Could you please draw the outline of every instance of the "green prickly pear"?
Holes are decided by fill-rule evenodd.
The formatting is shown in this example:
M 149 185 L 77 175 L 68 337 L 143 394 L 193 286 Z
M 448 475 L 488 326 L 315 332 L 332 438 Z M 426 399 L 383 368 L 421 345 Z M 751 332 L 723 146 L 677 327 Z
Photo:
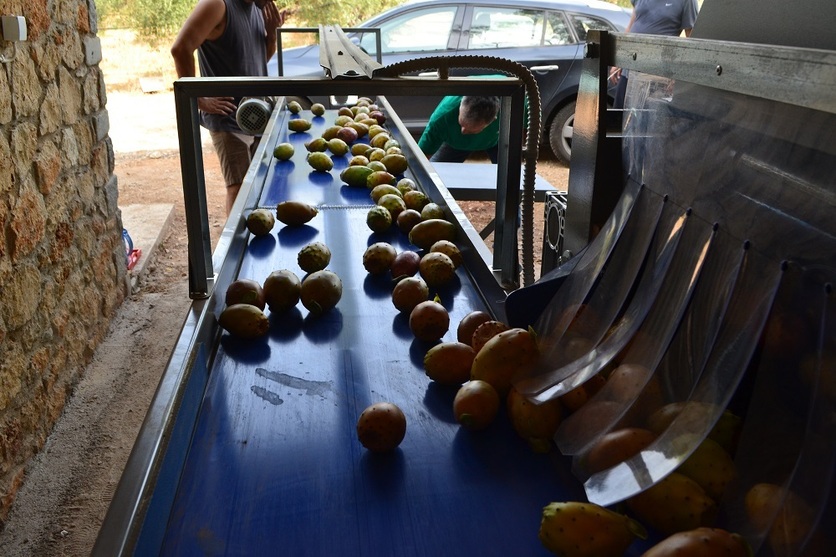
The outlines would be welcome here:
M 751 548 L 744 538 L 738 534 L 732 533 L 722 529 L 703 527 L 674 534 L 655 545 L 641 556 L 644 557 L 665 557 L 675 555 L 679 557 L 716 557 L 720 556 L 733 557 L 749 557 L 753 554 Z
M 717 501 L 721 498 L 726 487 L 736 476 L 736 471 L 734 463 L 728 452 L 718 443 L 710 438 L 705 438 L 694 451 L 679 467 L 677 471 L 689 477 L 698 483 L 710 497 Z
M 673 472 L 661 481 L 644 491 L 630 498 L 626 502 L 631 511 L 640 519 L 659 531 L 668 535 L 678 532 L 690 530 L 709 525 L 716 514 L 717 506 L 714 500 L 710 498 L 699 484 L 683 474 Z
M 647 535 L 645 528 L 638 522 L 622 514 L 617 513 L 595 504 L 580 502 L 552 502 L 544 508 L 539 533 L 540 540 L 547 549 L 557 555 L 564 557 L 620 557 L 636 538 L 646 539 Z

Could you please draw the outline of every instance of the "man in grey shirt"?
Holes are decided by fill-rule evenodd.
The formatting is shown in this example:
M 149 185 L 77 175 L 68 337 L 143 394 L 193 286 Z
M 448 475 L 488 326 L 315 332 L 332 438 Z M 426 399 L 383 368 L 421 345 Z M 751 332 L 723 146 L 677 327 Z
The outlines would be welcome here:
M 279 11 L 273 0 L 200 0 L 184 24 L 171 49 L 178 77 L 195 77 L 194 54 L 197 50 L 201 77 L 267 76 L 266 62 L 276 51 L 276 29 L 283 24 L 288 11 Z M 203 97 L 198 99 L 201 124 L 209 130 L 219 160 L 226 185 L 226 209 L 229 213 L 248 169 L 256 142 L 254 137 L 244 134 L 237 125 L 235 114 L 240 99 L 229 97 Z
M 698 12 L 697 0 L 630 0 L 634 7 L 630 22 L 629 22 L 625 32 L 633 33 L 678 36 L 684 32 L 686 36 L 690 36 L 691 31 L 696 20 Z M 618 81 L 615 103 L 615 108 L 622 108 L 627 84 L 627 74 L 622 74 L 621 69 L 617 69 L 610 75 L 610 79 Z

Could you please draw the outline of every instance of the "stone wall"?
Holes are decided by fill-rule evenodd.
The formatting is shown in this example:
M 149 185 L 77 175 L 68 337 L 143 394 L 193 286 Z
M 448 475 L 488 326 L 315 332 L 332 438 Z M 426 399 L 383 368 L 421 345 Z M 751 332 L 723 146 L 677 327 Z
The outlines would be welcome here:
M 27 462 L 40 450 L 97 345 L 106 333 L 112 314 L 125 297 L 126 269 L 112 147 L 108 134 L 105 86 L 99 66 L 100 52 L 94 0 L 0 0 L 0 15 L 24 15 L 28 28 L 28 40 L 16 44 L 0 40 L 0 57 L 14 59 L 0 65 L 0 317 L 0 528 L 23 480 Z

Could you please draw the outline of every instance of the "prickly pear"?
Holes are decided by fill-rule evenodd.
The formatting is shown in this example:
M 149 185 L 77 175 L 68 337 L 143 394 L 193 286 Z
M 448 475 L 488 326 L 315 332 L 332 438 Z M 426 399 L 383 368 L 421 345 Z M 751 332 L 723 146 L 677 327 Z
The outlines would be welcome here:
M 719 556 L 734 557 L 746 557 L 752 555 L 751 548 L 742 536 L 722 529 L 702 527 L 696 529 L 674 534 L 655 545 L 641 556 L 644 557 L 666 557 L 675 555 L 681 557 L 715 557 Z
M 269 320 L 262 310 L 257 307 L 250 304 L 234 304 L 226 307 L 221 313 L 218 319 L 218 324 L 232 335 L 241 338 L 254 338 L 266 335 L 269 328 Z
M 517 434 L 528 442 L 531 449 L 538 453 L 547 453 L 551 451 L 552 445 L 552 439 L 561 421 L 561 410 L 559 401 L 555 399 L 540 404 L 536 404 L 522 395 L 518 390 L 512 387 L 509 392 L 506 402 L 508 415 L 512 425 Z
M 475 353 L 469 345 L 457 342 L 442 342 L 430 348 L 425 355 L 423 363 L 426 374 L 432 380 L 443 385 L 461 385 L 469 380 L 470 370 Z
M 308 244 L 299 251 L 297 257 L 297 261 L 301 269 L 309 274 L 326 268 L 330 261 L 331 257 L 331 251 L 324 243 L 316 241 Z
M 591 503 L 577 502 L 552 502 L 544 508 L 539 533 L 540 540 L 548 550 L 562 557 L 620 557 L 636 538 L 646 539 L 647 535 L 645 528 L 638 522 L 626 516 Z
M 506 396 L 514 380 L 531 370 L 539 356 L 535 333 L 530 329 L 512 328 L 493 337 L 478 351 L 471 370 L 471 379 L 480 379 L 492 384 L 497 391 L 502 397 Z
M 745 507 L 747 516 L 752 525 L 761 532 L 768 529 L 768 541 L 776 555 L 792 555 L 813 529 L 815 522 L 815 511 L 798 495 L 782 486 L 769 483 L 758 483 L 751 487 L 745 495 Z
M 710 438 L 705 438 L 694 451 L 679 467 L 677 471 L 689 477 L 701 485 L 709 496 L 718 501 L 722 496 L 726 486 L 737 476 L 734 462 L 729 454 L 721 445 Z
M 685 475 L 673 472 L 656 484 L 627 500 L 627 505 L 637 517 L 664 534 L 670 534 L 694 529 L 710 524 L 715 516 L 717 505 L 696 482 Z
M 581 466 L 585 473 L 592 474 L 608 469 L 630 458 L 652 443 L 657 435 L 647 430 L 639 428 L 619 428 L 606 433 L 597 440 L 585 455 L 580 458 Z

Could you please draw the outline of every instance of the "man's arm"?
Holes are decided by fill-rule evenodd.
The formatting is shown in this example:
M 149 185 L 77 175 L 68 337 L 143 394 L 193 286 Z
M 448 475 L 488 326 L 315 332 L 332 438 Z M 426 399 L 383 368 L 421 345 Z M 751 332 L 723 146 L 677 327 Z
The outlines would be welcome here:
M 697 18 L 699 9 L 696 0 L 690 0 L 684 4 L 681 23 L 683 28 L 682 31 L 686 37 L 690 37 L 692 30 Z
M 194 56 L 197 49 L 206 41 L 218 38 L 224 32 L 226 21 L 226 7 L 223 0 L 200 0 L 182 27 L 172 46 L 171 51 L 178 77 L 196 77 L 196 70 Z M 221 114 L 231 114 L 237 109 L 232 97 L 202 97 L 198 99 L 198 108 L 206 113 Z
M 194 54 L 198 47 L 206 41 L 218 38 L 223 32 L 225 25 L 226 6 L 223 0 L 200 0 L 185 22 L 172 46 L 171 51 L 178 77 L 196 77 Z
M 625 29 L 625 33 L 629 33 L 631 30 L 633 24 L 634 24 L 636 17 L 636 12 L 634 7 L 633 9 L 630 20 L 629 20 L 628 24 Z

